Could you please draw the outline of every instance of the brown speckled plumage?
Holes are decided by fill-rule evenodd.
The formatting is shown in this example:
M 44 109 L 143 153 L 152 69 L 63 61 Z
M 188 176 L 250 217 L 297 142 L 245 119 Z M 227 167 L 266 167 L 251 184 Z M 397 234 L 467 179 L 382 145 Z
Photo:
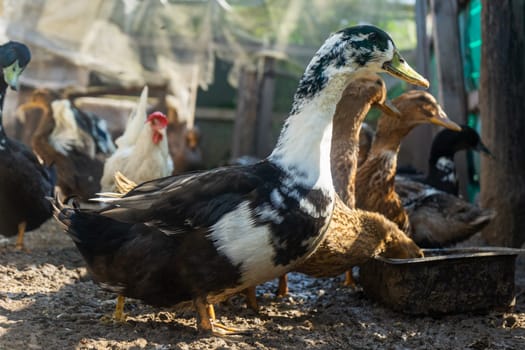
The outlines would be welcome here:
M 435 123 L 437 119 L 443 121 L 446 116 L 433 96 L 424 91 L 414 90 L 403 94 L 392 101 L 402 114 L 402 118 L 392 118 L 384 115 L 379 119 L 375 137 L 367 159 L 360 167 L 356 179 L 356 190 L 355 194 L 357 207 L 364 210 L 374 211 L 382 214 L 397 224 L 400 229 L 407 233 L 410 232 L 409 218 L 395 189 L 395 176 L 397 164 L 397 155 L 402 139 L 417 125 L 425 123 Z
M 422 256 L 422 252 L 416 244 L 409 238 L 392 222 L 388 220 L 382 215 L 357 209 L 350 209 L 336 196 L 334 213 L 328 229 L 327 237 L 314 253 L 303 263 L 294 270 L 315 277 L 333 277 L 345 272 L 354 266 L 362 264 L 372 257 L 378 255 L 394 258 L 412 258 Z
M 401 198 L 410 219 L 412 229 L 411 236 L 421 247 L 430 248 L 446 247 L 466 239 L 483 229 L 495 217 L 495 210 L 483 208 L 478 206 L 452 194 L 437 190 L 428 185 L 401 177 L 396 177 L 395 189 Z

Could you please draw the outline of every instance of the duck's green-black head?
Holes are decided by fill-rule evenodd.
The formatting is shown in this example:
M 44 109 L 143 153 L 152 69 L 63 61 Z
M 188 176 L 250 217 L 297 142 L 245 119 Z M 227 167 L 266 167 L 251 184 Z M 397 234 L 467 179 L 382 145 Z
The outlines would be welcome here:
M 434 139 L 431 149 L 431 154 L 436 155 L 442 155 L 453 156 L 455 152 L 463 150 L 474 150 L 483 153 L 488 156 L 493 156 L 488 148 L 485 146 L 476 130 L 467 125 L 461 125 L 461 131 L 455 131 L 445 129 L 439 132 Z
M 324 88 L 330 77 L 339 74 L 357 73 L 384 72 L 413 84 L 428 87 L 429 82 L 409 66 L 396 48 L 394 42 L 386 32 L 372 25 L 360 25 L 341 30 L 331 35 L 317 52 L 309 64 L 298 89 L 298 97 L 311 97 Z
M 16 90 L 18 86 L 18 78 L 29 62 L 31 58 L 31 54 L 29 48 L 24 44 L 19 42 L 12 41 L 0 46 L 0 65 L 2 69 L 4 81 L 13 89 Z

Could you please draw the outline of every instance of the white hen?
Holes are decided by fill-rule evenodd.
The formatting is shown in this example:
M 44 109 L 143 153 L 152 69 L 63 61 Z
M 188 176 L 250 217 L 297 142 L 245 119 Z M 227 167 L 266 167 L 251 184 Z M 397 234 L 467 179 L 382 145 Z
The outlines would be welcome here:
M 123 135 L 116 140 L 117 148 L 116 152 L 110 157 L 105 162 L 103 175 L 101 181 L 102 191 L 115 191 L 114 175 L 118 170 L 127 177 L 137 183 L 141 183 L 150 180 L 170 175 L 173 170 L 173 162 L 169 154 L 166 133 L 166 128 L 168 121 L 166 116 L 158 111 L 150 114 L 146 119 L 147 87 L 145 87 L 141 95 L 137 108 L 130 116 Z

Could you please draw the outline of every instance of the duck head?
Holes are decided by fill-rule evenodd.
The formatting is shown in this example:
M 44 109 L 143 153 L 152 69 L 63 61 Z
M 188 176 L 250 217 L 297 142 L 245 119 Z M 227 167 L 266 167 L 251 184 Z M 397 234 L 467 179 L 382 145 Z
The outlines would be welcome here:
M 294 99 L 293 114 L 299 111 L 305 100 L 314 98 L 326 88 L 331 85 L 334 87 L 333 91 L 342 91 L 351 80 L 373 73 L 385 72 L 393 76 L 413 84 L 425 87 L 429 86 L 429 82 L 408 65 L 397 49 L 392 39 L 386 32 L 372 25 L 360 25 L 341 30 L 331 35 L 320 48 L 309 63 L 301 80 Z M 338 95 L 336 101 L 340 100 Z M 328 94 L 332 94 L 329 89 Z
M 376 72 L 385 72 L 409 83 L 428 88 L 430 83 L 412 68 L 408 64 L 396 47 L 391 37 L 384 31 L 372 25 L 361 25 L 342 30 L 336 34 L 340 33 L 345 39 L 346 45 L 345 49 L 347 53 L 343 56 L 357 68 L 368 68 Z
M 18 42 L 11 41 L 0 46 L 0 65 L 2 68 L 3 78 L 6 84 L 8 84 L 13 90 L 17 90 L 18 86 L 18 78 L 29 62 L 31 58 L 30 49 L 25 45 Z
M 445 156 L 453 156 L 455 152 L 462 150 L 472 150 L 480 152 L 492 158 L 493 156 L 487 147 L 483 143 L 477 131 L 467 125 L 461 125 L 461 131 L 443 130 L 437 134 L 432 144 L 431 154 L 437 157 L 438 155 Z
M 476 151 L 483 153 L 488 156 L 492 157 L 492 153 L 489 150 L 483 143 L 479 135 L 476 130 L 472 128 L 467 125 L 462 125 L 459 140 L 457 143 L 458 150 L 463 149 L 468 149 Z
M 200 141 L 200 130 L 196 127 L 194 127 L 186 130 L 184 135 L 185 139 L 185 144 L 187 148 L 193 151 L 197 149 L 199 147 Z
M 387 114 L 393 116 L 401 116 L 399 110 L 393 105 L 391 101 L 387 99 L 387 90 L 385 82 L 376 74 L 371 73 L 367 73 L 350 82 L 346 87 L 342 94 L 339 104 L 343 105 L 345 109 L 351 109 L 350 105 L 354 104 L 358 101 L 362 101 L 363 103 L 367 102 L 382 110 Z
M 429 123 L 440 126 L 453 131 L 460 131 L 461 127 L 450 119 L 448 117 L 435 98 L 430 93 L 419 90 L 413 90 L 405 93 L 393 100 L 393 103 L 398 109 L 403 116 L 403 120 L 399 122 L 409 130 L 418 125 Z
M 168 120 L 165 114 L 157 111 L 150 114 L 147 118 L 146 123 L 149 123 L 152 131 L 152 141 L 155 145 L 159 143 L 163 138 L 165 134 L 165 129 L 168 124 Z

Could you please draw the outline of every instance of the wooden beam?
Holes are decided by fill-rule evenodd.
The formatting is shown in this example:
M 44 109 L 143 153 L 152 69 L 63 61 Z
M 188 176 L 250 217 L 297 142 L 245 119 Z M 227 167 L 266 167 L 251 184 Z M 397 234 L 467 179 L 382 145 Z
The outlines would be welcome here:
M 257 71 L 254 69 L 243 68 L 240 74 L 239 85 L 237 92 L 238 94 L 238 100 L 236 114 L 234 124 L 234 130 L 232 144 L 232 159 L 245 155 L 255 155 L 255 136 L 258 101 L 258 86 Z M 202 116 L 199 110 L 197 110 L 197 115 Z
M 273 109 L 275 88 L 275 75 L 274 70 L 276 59 L 273 57 L 266 56 L 262 58 L 263 60 L 263 74 L 261 79 L 258 114 L 257 119 L 256 146 L 256 157 L 263 158 L 269 155 L 273 148 L 275 142 L 272 136 Z
M 428 5 L 427 7 L 428 0 L 416 0 L 415 8 L 416 16 L 415 15 L 416 23 L 417 44 L 416 55 L 416 65 L 419 73 L 428 78 L 429 76 L 430 50 L 429 39 L 427 35 L 427 26 L 426 24 L 428 12 Z
M 480 74 L 480 109 L 482 138 L 494 156 L 493 158 L 481 157 L 481 207 L 495 209 L 496 215 L 489 225 L 483 230 L 483 237 L 490 245 L 522 247 L 525 242 L 525 153 L 523 149 L 523 141 L 525 133 L 525 100 L 523 94 L 525 87 L 525 20 L 525 2 L 521 0 L 482 0 L 482 62 Z
M 398 163 L 401 166 L 412 166 L 425 173 L 428 171 L 428 162 L 433 134 L 433 126 L 426 124 L 417 127 L 404 138 L 399 154 Z M 430 46 L 427 34 L 427 27 L 426 23 L 428 12 L 427 0 L 416 0 L 415 8 L 416 14 L 417 47 L 416 52 L 416 65 L 418 72 L 428 79 L 429 79 Z
M 434 44 L 437 66 L 437 76 L 439 83 L 439 100 L 447 114 L 451 119 L 459 123 L 465 124 L 467 120 L 467 102 L 463 76 L 463 65 L 460 48 L 460 36 L 458 20 L 458 5 L 457 0 L 431 0 L 431 8 L 433 16 L 433 30 Z M 460 194 L 466 198 L 467 194 L 467 185 L 468 179 L 466 153 L 462 152 L 456 155 L 456 164 L 460 186 Z

